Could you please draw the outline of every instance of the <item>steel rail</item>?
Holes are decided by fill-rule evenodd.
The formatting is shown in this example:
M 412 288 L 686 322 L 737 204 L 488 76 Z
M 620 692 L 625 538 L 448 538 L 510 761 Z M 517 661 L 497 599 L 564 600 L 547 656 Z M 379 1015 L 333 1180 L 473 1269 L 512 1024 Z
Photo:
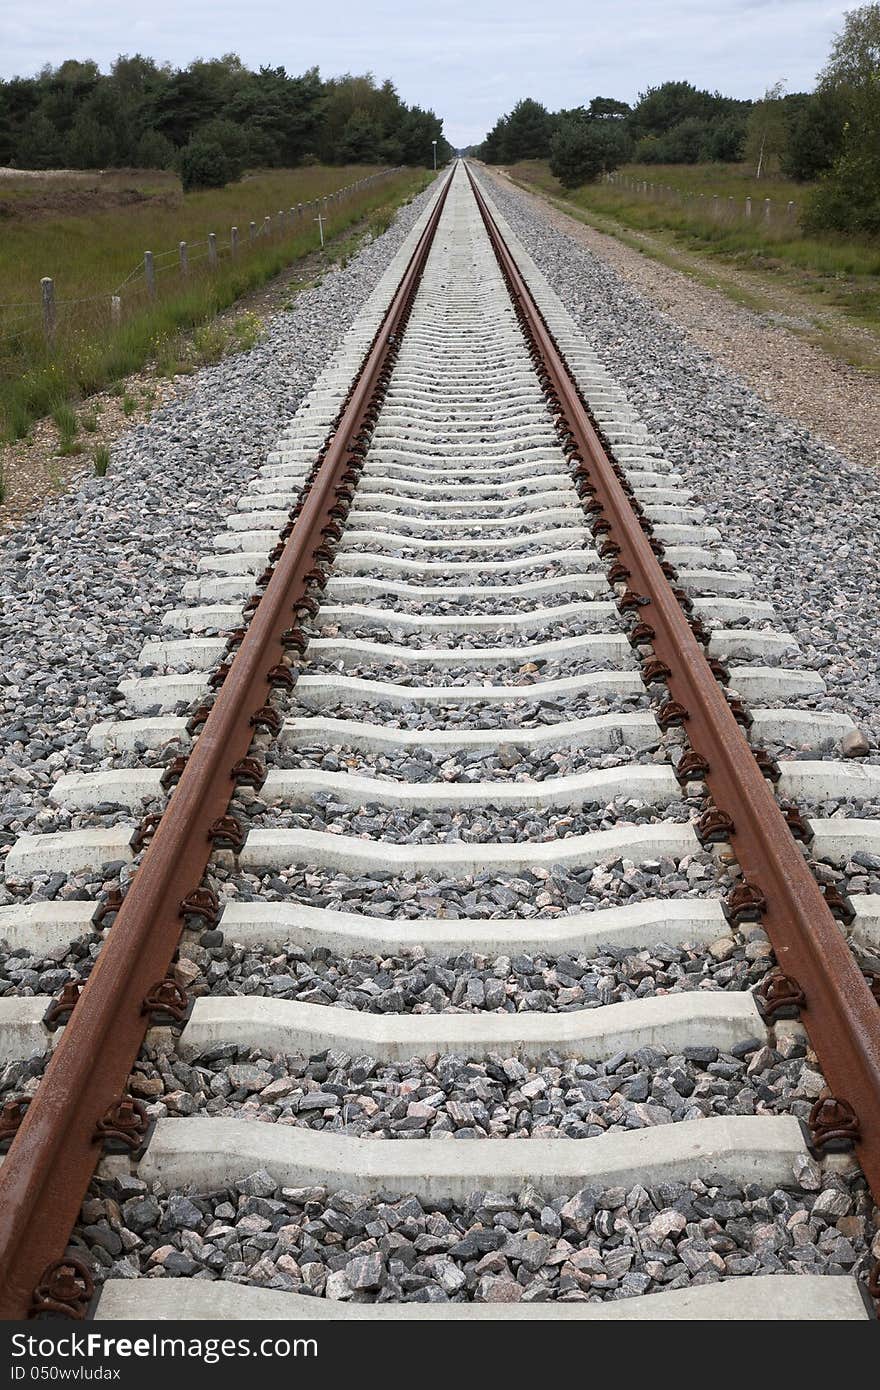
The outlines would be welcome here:
M 291 613 L 308 600 L 317 565 L 330 562 L 325 547 L 348 508 L 362 460 L 449 190 L 449 176 L 442 189 L 312 478 L 311 485 L 284 546 L 164 812 L 0 1170 L 0 1319 L 18 1319 L 45 1312 L 82 1318 L 88 1308 L 89 1272 L 61 1259 L 101 1152 L 101 1124 L 111 1127 L 150 1021 L 151 1003 L 171 964 L 181 935 L 184 900 L 199 887 L 217 838 L 212 833 L 228 808 L 236 783 L 235 765 L 248 754 L 255 726 L 281 676 Z
M 718 812 L 714 823 L 730 841 L 763 926 L 771 940 L 781 974 L 773 986 L 777 999 L 799 1012 L 831 1093 L 818 1101 L 810 1121 L 815 1144 L 853 1144 L 876 1202 L 880 1203 L 880 1008 L 839 927 L 743 732 L 617 474 L 565 362 L 469 168 L 471 186 L 518 315 L 533 348 L 535 361 L 586 498 L 595 504 L 591 511 L 628 587 L 627 604 L 651 631 L 650 642 L 677 711 L 670 705 L 669 714 L 685 728 Z

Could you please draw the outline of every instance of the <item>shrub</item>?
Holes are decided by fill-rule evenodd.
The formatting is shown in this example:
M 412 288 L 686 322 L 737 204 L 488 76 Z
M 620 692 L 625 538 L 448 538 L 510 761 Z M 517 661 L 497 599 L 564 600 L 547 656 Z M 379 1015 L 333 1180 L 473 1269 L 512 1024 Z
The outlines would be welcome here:
M 592 124 L 586 123 L 567 122 L 556 132 L 551 143 L 550 170 L 566 188 L 573 188 L 595 180 L 609 166 L 607 162 L 608 154 L 606 143 Z
M 180 159 L 180 172 L 182 184 L 185 191 L 203 188 L 221 187 L 239 178 L 243 168 L 233 154 L 228 152 L 217 142 L 197 135 L 183 150 Z

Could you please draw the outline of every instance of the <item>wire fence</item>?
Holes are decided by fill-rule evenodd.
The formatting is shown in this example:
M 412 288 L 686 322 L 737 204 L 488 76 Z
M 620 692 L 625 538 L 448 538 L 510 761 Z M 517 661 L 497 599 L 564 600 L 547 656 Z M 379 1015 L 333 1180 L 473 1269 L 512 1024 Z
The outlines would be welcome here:
M 797 223 L 797 204 L 793 201 L 774 200 L 770 198 L 756 199 L 749 196 L 743 199 L 717 194 L 678 189 L 672 186 L 614 172 L 603 175 L 602 182 L 628 191 L 645 200 L 679 207 L 720 222 L 739 223 L 779 231 L 794 229 Z
M 322 196 L 265 214 L 261 221 L 254 220 L 231 226 L 224 236 L 210 231 L 202 241 L 180 240 L 175 248 L 146 252 L 115 287 L 77 299 L 56 297 L 54 277 L 41 277 L 39 299 L 0 304 L 0 344 L 14 345 L 22 336 L 40 331 L 48 347 L 55 344 L 62 321 L 66 330 L 96 326 L 102 320 L 110 327 L 119 326 L 132 311 L 140 309 L 175 289 L 179 291 L 196 275 L 211 274 L 223 265 L 310 228 L 314 235 L 316 249 L 324 245 L 325 228 L 333 213 L 362 192 L 401 172 L 397 166 L 374 173 Z M 91 306 L 90 314 L 83 314 L 83 306 Z

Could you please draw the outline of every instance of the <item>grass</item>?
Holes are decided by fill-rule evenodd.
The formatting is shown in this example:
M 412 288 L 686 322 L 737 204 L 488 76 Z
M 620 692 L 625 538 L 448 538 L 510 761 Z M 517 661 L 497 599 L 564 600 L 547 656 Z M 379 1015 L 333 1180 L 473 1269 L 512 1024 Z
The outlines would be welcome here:
M 245 229 L 250 219 L 261 222 L 263 215 L 313 199 L 374 172 L 368 167 L 312 167 L 256 175 L 223 189 L 184 195 L 165 190 L 155 200 L 60 217 L 6 219 L 0 247 L 0 304 L 28 303 L 29 309 L 0 309 L 0 432 L 7 438 L 24 438 L 35 420 L 49 414 L 59 401 L 76 402 L 156 361 L 160 371 L 170 371 L 180 356 L 180 336 L 205 325 L 204 353 L 225 351 L 207 330 L 218 313 L 315 249 L 318 235 L 308 211 L 284 231 L 249 247 L 245 233 L 237 258 L 222 254 L 217 270 L 209 274 L 205 250 L 194 245 L 215 229 L 221 242 L 233 222 Z M 422 189 L 431 177 L 425 170 L 404 170 L 328 207 L 324 234 L 336 239 L 353 226 L 396 206 Z M 141 259 L 146 247 L 156 251 L 158 299 L 147 298 L 142 276 L 122 288 L 123 316 L 119 328 L 109 326 L 109 295 Z M 55 278 L 59 326 L 54 351 L 45 344 L 36 307 L 41 275 Z M 190 241 L 190 275 L 181 279 L 173 252 L 160 261 L 158 254 L 182 240 Z M 256 330 L 246 325 L 238 329 L 245 347 Z M 32 295 L 21 292 L 30 283 Z
M 545 161 L 530 161 L 511 166 L 508 172 L 518 182 L 541 192 L 567 210 L 578 209 L 595 223 L 646 250 L 644 234 L 659 239 L 660 246 L 701 256 L 751 272 L 773 288 L 782 287 L 808 299 L 814 307 L 832 309 L 863 329 L 880 330 L 880 242 L 839 237 L 806 236 L 796 219 L 783 216 L 781 209 L 790 200 L 802 204 L 808 187 L 777 179 L 755 180 L 750 165 L 626 166 L 619 173 L 627 178 L 671 186 L 686 196 L 685 200 L 648 197 L 618 183 L 597 183 L 566 191 L 553 177 Z M 716 191 L 723 206 L 731 196 L 739 209 L 748 195 L 759 201 L 769 196 L 780 215 L 766 223 L 757 204 L 751 221 L 725 211 L 717 217 L 707 207 Z
M 110 452 L 107 446 L 102 445 L 95 448 L 93 455 L 93 468 L 95 476 L 102 477 L 106 475 L 110 460 Z

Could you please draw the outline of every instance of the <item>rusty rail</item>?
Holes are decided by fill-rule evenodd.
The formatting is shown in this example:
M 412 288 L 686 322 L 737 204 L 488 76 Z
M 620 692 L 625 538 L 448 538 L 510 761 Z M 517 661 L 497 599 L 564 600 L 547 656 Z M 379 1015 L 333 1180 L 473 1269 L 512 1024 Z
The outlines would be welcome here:
M 686 617 L 687 596 L 673 588 L 650 541 L 650 525 L 637 514 L 623 475 L 609 457 L 549 329 L 497 227 L 477 183 L 467 169 L 474 195 L 575 471 L 576 480 L 604 556 L 613 562 L 608 577 L 627 586 L 618 606 L 638 619 L 633 646 L 651 645 L 654 656 L 641 667 L 646 681 L 665 681 L 671 697 L 657 714 L 660 723 L 683 725 L 692 749 L 682 774 L 706 781 L 714 804 L 696 828 L 706 841 L 729 839 L 743 873 L 743 886 L 726 906 L 733 917 L 740 911 L 760 918 L 773 946 L 779 969 L 766 986 L 762 1002 L 766 1016 L 798 1011 L 832 1094 L 819 1098 L 809 1121 L 816 1147 L 853 1144 L 875 1200 L 880 1204 L 880 1009 L 807 863 L 756 756 L 737 722 L 746 715 L 726 697 L 700 640 L 700 625 Z
M 227 668 L 219 668 L 220 690 L 180 774 L 180 778 L 126 894 L 91 973 L 0 1170 L 0 1319 L 17 1319 L 44 1312 L 82 1318 L 88 1309 L 91 1280 L 85 1267 L 62 1257 L 107 1134 L 124 1147 L 136 1148 L 143 1136 L 142 1112 L 126 1095 L 127 1080 L 152 1018 L 183 1013 L 187 1002 L 168 973 L 187 915 L 213 921 L 218 908 L 211 892 L 199 886 L 215 845 L 236 842 L 242 828 L 226 813 L 237 782 L 261 777 L 258 763 L 247 757 L 255 726 L 274 730 L 279 718 L 269 702 L 272 688 L 294 683 L 284 653 L 301 649 L 302 636 L 288 625 L 295 610 L 314 611 L 331 553 L 327 546 L 338 536 L 353 495 L 363 459 L 448 192 L 448 177 L 330 438 L 319 455 L 307 494 L 294 510 L 258 601 L 250 600 L 250 625 L 230 640 L 239 648 Z

